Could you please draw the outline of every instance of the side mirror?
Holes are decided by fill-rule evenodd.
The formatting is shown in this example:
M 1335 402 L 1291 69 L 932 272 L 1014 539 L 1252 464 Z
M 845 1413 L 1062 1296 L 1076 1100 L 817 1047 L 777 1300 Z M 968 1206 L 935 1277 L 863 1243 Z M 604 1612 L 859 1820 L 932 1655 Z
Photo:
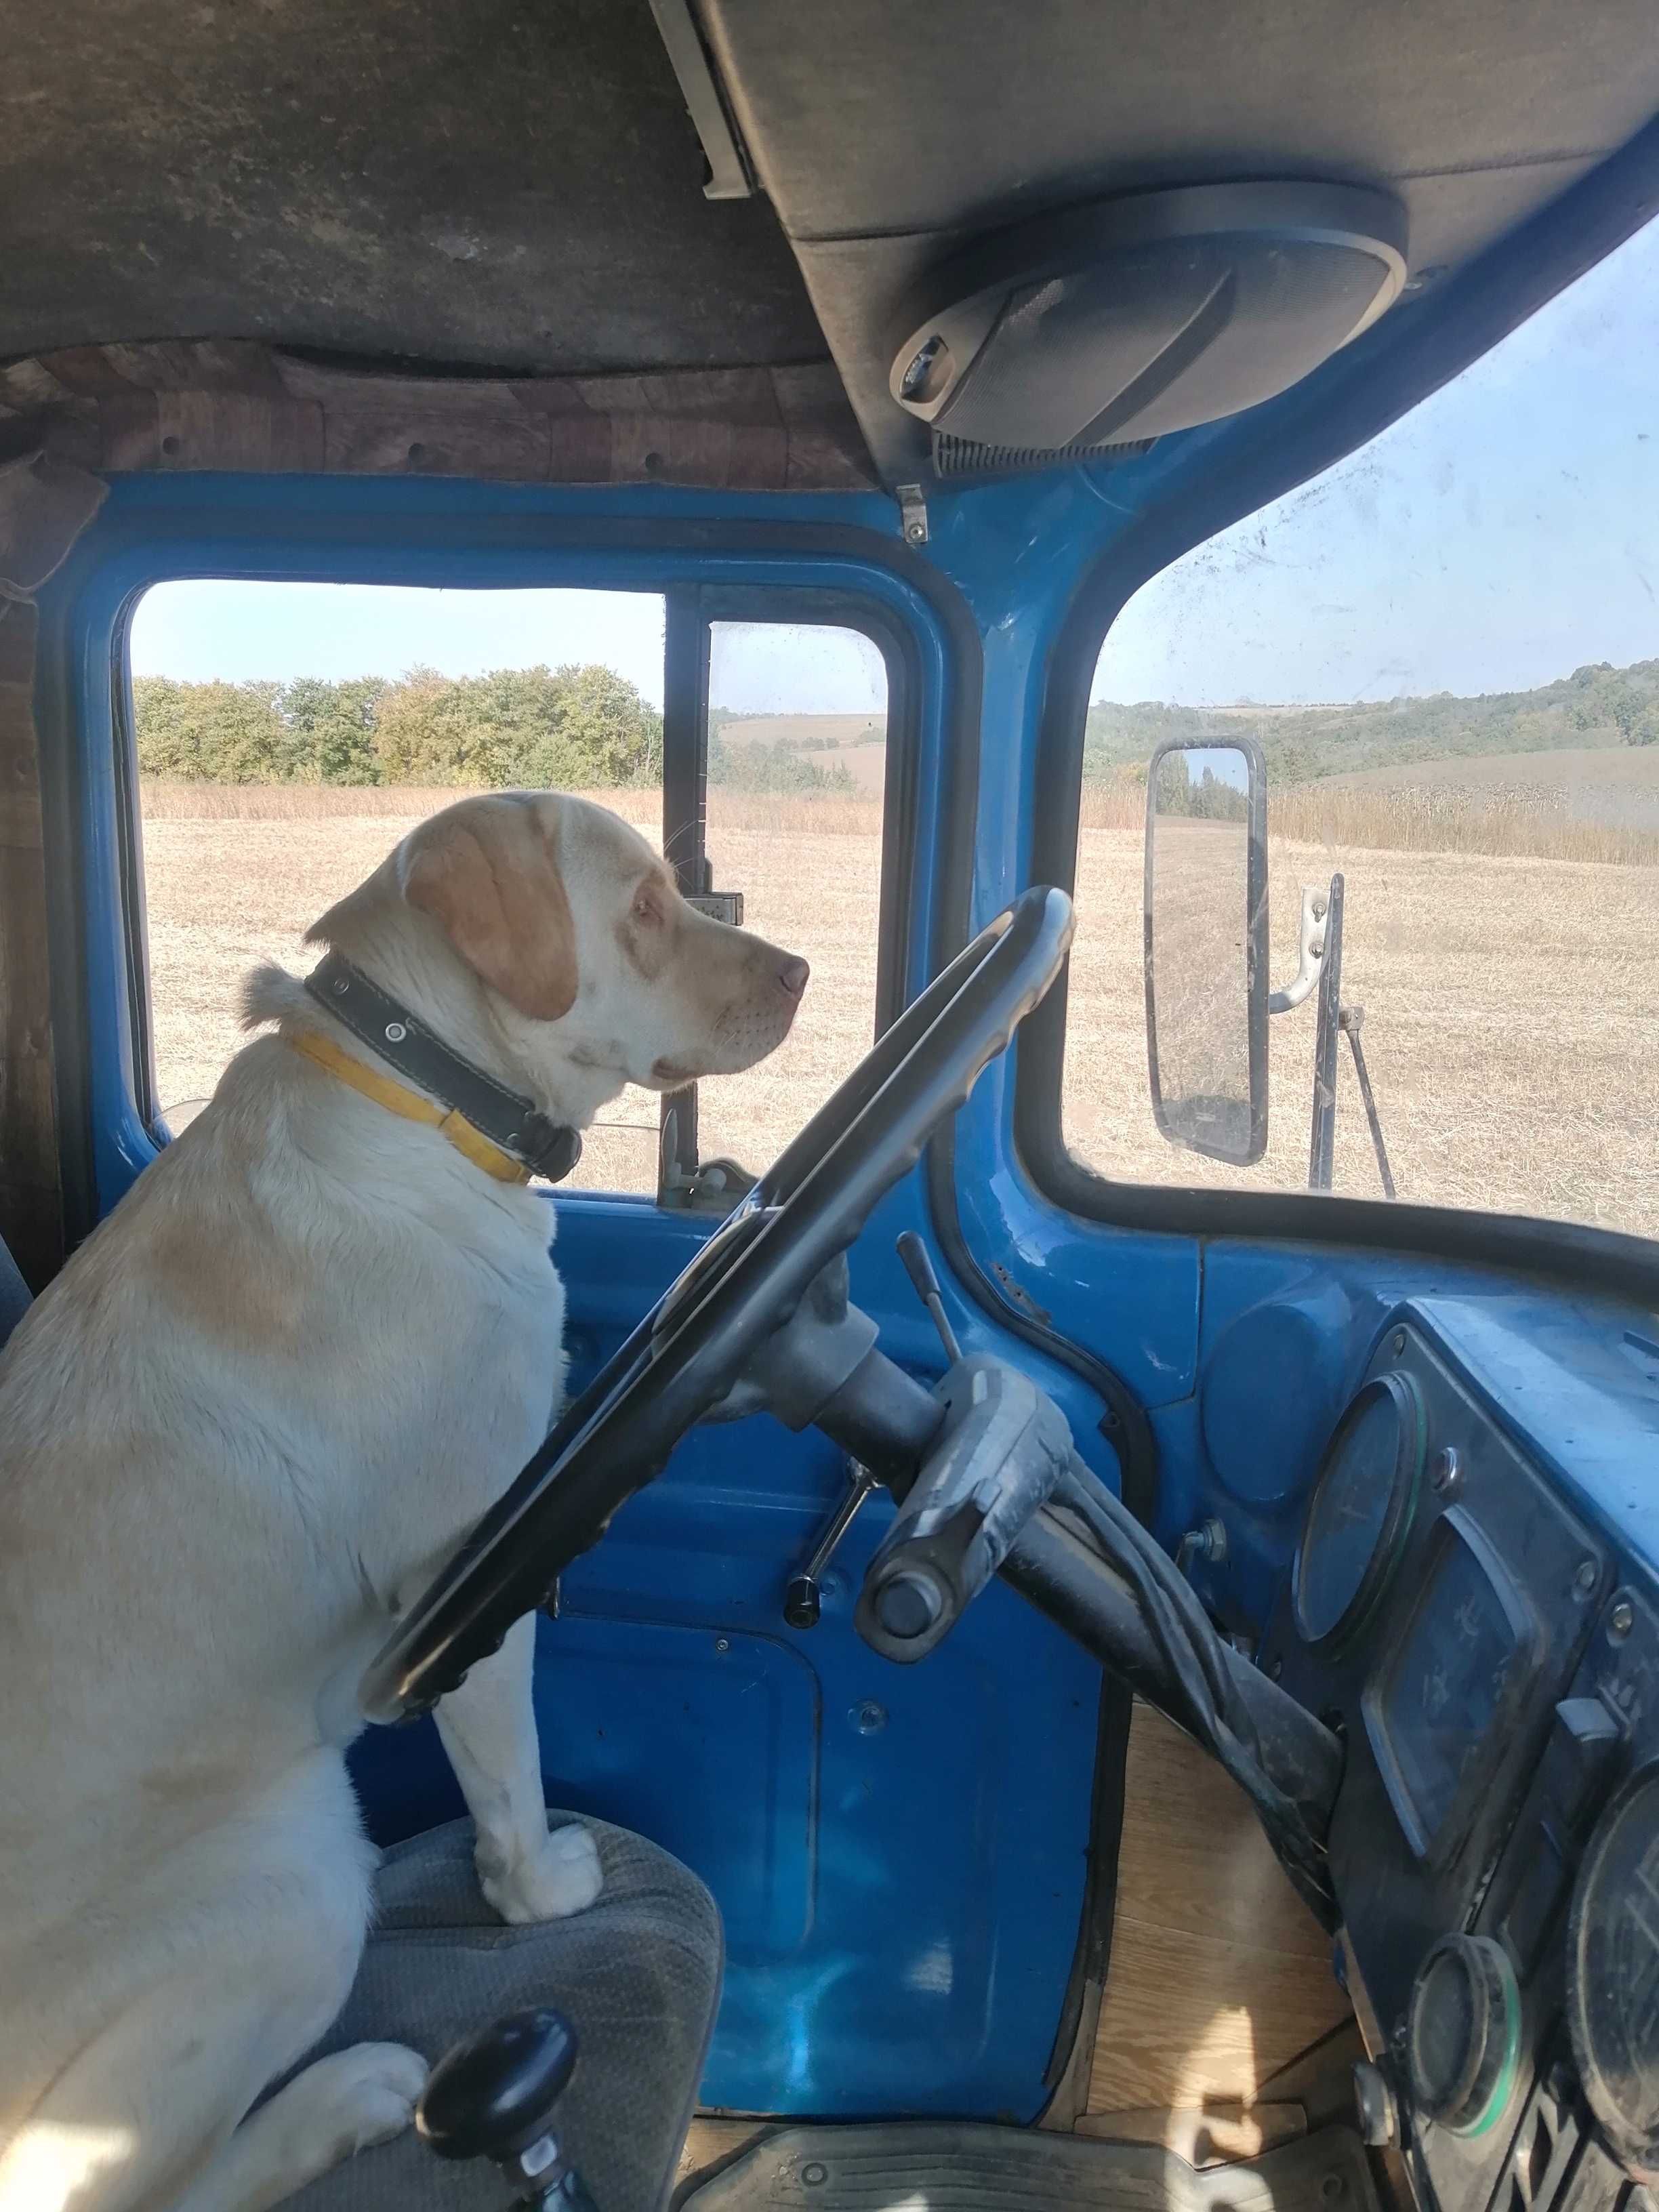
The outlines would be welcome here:
M 1173 739 L 1158 745 L 1148 769 L 1144 890 L 1144 947 L 1149 1075 L 1154 1117 L 1167 1140 L 1226 1163 L 1249 1164 L 1261 1158 L 1267 1139 L 1268 921 L 1265 764 L 1254 739 L 1220 742 Z

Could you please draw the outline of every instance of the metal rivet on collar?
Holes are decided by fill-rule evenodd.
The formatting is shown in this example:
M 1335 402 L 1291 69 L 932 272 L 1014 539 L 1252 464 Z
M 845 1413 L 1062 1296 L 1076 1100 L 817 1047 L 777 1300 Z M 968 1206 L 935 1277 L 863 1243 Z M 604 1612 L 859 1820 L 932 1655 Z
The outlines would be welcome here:
M 344 995 L 349 988 L 349 979 L 345 977 L 340 977 L 334 981 L 331 987 L 336 994 Z
M 384 1035 L 386 1041 L 395 1043 L 403 1042 L 408 1034 L 404 1024 L 394 1021 L 386 1026 Z

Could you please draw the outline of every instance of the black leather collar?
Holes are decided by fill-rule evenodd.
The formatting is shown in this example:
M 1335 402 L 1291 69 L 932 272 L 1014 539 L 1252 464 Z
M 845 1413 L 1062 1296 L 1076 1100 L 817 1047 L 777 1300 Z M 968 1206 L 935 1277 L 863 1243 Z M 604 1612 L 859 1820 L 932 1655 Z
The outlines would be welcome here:
M 305 981 L 305 989 L 380 1059 L 457 1112 L 538 1176 L 556 1182 L 570 1175 L 582 1155 L 582 1140 L 576 1128 L 551 1121 L 527 1097 L 514 1092 L 447 1046 L 409 1011 L 337 953 L 329 952 Z

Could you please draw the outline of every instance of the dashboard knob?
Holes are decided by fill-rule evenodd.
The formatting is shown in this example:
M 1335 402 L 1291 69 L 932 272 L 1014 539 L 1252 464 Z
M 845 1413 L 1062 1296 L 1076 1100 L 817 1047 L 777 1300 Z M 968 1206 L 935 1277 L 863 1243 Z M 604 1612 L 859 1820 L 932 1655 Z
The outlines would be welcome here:
M 1482 2135 L 1493 2124 L 1508 2102 L 1516 2078 L 1521 2028 L 1520 1997 L 1512 1966 L 1502 1947 L 1491 1938 L 1455 1934 L 1441 1938 L 1429 1951 L 1417 1974 L 1409 2004 L 1407 2038 L 1407 2068 L 1413 2103 L 1426 2117 L 1449 2131 L 1467 2137 Z
M 1363 2142 L 1378 2149 L 1396 2144 L 1400 2139 L 1398 2102 L 1392 2087 L 1382 2070 L 1370 2060 L 1357 2062 L 1352 2070 L 1357 2124 Z

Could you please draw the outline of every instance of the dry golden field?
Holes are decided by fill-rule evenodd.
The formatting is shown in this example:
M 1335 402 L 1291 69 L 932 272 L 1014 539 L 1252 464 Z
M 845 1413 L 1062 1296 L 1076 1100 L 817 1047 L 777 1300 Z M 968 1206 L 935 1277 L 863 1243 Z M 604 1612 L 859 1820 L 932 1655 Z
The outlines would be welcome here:
M 1364 1042 L 1401 1197 L 1574 1217 L 1659 1236 L 1659 871 L 1643 843 L 1617 848 L 1640 859 L 1556 857 L 1585 824 L 1532 829 L 1532 852 L 1436 851 L 1385 846 L 1412 794 L 1378 794 L 1389 809 L 1342 825 L 1365 794 L 1351 792 L 1316 820 L 1286 792 L 1273 816 L 1301 836 L 1273 837 L 1271 864 L 1275 981 L 1293 972 L 1300 885 L 1346 874 L 1346 1001 L 1365 1006 Z M 454 793 L 157 787 L 145 792 L 144 841 L 158 1098 L 177 1125 L 207 1092 L 239 1041 L 234 1012 L 240 974 L 258 958 L 301 964 L 300 933 L 319 911 L 371 868 L 409 825 Z M 747 1075 L 703 1086 L 702 1148 L 762 1166 L 866 1048 L 871 1032 L 879 864 L 879 809 L 873 800 L 740 797 L 710 791 L 709 846 L 718 882 L 744 888 L 750 926 L 811 959 L 815 972 L 795 1033 L 777 1055 Z M 1268 1158 L 1254 1170 L 1231 1170 L 1167 1147 L 1153 1127 L 1147 1097 L 1142 990 L 1139 793 L 1091 792 L 1079 856 L 1066 1085 L 1067 1140 L 1102 1171 L 1132 1179 L 1298 1187 L 1305 1181 L 1314 1022 L 1312 1002 L 1272 1022 L 1272 1118 Z M 595 1132 L 578 1179 L 586 1187 L 646 1190 L 654 1183 L 656 1101 L 629 1094 L 607 1115 L 632 1127 Z M 1368 1196 L 1378 1188 L 1346 1046 L 1339 1072 L 1338 1188 Z M 654 836 L 660 802 L 646 792 L 606 794 L 606 801 Z M 1488 824 L 1489 842 L 1522 834 L 1508 823 Z
M 456 799 L 454 790 L 154 785 L 143 791 L 143 848 L 157 1102 L 176 1129 L 206 1097 L 241 1038 L 235 1018 L 240 978 L 256 961 L 274 959 L 301 973 L 317 956 L 299 941 L 315 915 L 371 871 L 416 819 Z M 750 1073 L 703 1085 L 700 1103 L 702 1155 L 731 1154 L 758 1170 L 868 1048 L 872 1038 L 879 882 L 879 805 L 865 799 L 742 798 L 710 792 L 708 845 L 717 883 L 745 889 L 750 926 L 811 960 L 814 973 L 803 1013 L 785 1047 Z M 656 1097 L 631 1090 L 606 1109 L 605 1126 L 590 1133 L 573 1188 L 655 1191 L 659 1110 Z M 659 843 L 661 793 L 612 790 L 597 796 Z

